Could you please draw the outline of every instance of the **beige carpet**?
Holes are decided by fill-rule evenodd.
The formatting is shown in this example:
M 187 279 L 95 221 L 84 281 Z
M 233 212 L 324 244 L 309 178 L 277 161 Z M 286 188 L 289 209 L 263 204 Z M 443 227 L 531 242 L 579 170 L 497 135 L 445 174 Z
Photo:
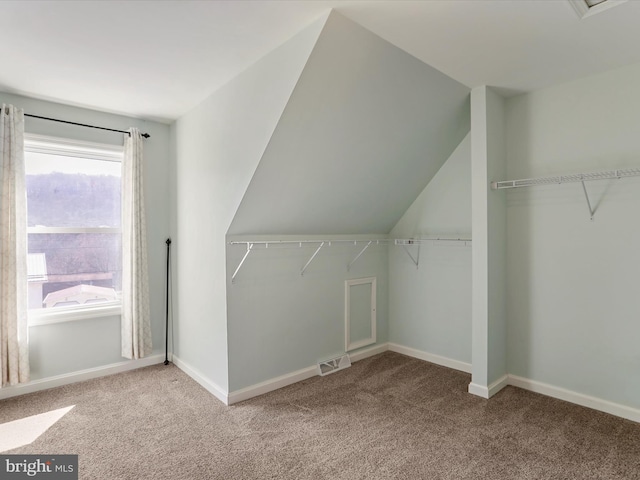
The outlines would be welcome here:
M 32 444 L 5 453 L 32 454 L 79 454 L 80 479 L 121 479 L 434 479 L 640 479 L 640 424 L 511 387 L 487 401 L 466 393 L 469 375 L 389 352 L 355 363 L 351 368 L 325 377 L 317 377 L 227 408 L 174 366 L 161 365 L 6 400 L 0 401 L 0 423 L 76 405 Z

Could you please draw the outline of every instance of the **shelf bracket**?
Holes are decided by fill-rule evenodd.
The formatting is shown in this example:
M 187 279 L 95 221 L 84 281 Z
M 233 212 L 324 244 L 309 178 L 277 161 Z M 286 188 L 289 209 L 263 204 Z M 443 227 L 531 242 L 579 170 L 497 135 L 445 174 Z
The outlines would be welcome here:
M 593 221 L 594 219 L 595 210 L 592 208 L 590 200 L 587 189 L 586 188 L 584 180 L 581 181 L 581 182 L 585 196 L 590 215 L 590 220 Z
M 354 264 L 367 249 L 370 245 L 371 245 L 372 241 L 369 241 L 364 247 L 353 260 L 349 263 L 347 267 L 347 271 L 350 271 L 351 266 Z
M 319 246 L 311 257 L 305 265 L 301 270 L 300 275 L 303 276 L 305 271 L 310 264 L 325 244 L 324 240 Z
M 235 278 L 242 266 L 252 250 L 254 245 L 253 243 L 247 243 L 247 250 L 244 255 L 237 267 L 232 276 L 231 282 L 235 284 Z
M 418 249 L 417 250 L 417 254 L 415 258 L 414 257 L 409 250 L 405 244 L 402 244 L 402 246 L 405 251 L 411 259 L 415 265 L 417 270 L 419 266 L 420 246 L 419 242 L 417 245 Z

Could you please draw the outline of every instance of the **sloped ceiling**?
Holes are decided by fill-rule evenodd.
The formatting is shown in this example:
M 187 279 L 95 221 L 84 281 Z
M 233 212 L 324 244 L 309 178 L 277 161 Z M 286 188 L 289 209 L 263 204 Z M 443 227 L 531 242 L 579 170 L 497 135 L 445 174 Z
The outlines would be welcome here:
M 177 165 L 176 184 L 179 214 L 176 219 L 179 229 L 183 226 L 200 238 L 225 234 L 230 226 L 247 189 L 291 96 L 328 17 L 324 15 L 279 47 L 268 54 L 213 94 L 197 107 L 176 122 L 176 151 Z M 216 221 L 202 222 L 204 212 Z
M 468 132 L 470 127 L 469 104 L 469 89 L 334 11 L 330 15 L 271 138 L 229 229 L 228 234 L 359 234 L 388 233 Z

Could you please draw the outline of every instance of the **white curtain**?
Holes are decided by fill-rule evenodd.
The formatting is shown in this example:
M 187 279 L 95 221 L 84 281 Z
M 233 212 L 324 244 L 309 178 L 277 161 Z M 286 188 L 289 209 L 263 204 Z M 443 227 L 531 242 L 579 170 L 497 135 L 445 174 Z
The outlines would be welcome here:
M 3 104 L 0 114 L 0 250 L 0 366 L 2 377 L 2 386 L 29 382 L 29 371 L 27 309 L 27 265 L 26 202 L 24 153 L 24 116 L 23 111 L 12 106 Z
M 122 313 L 121 328 L 122 356 L 131 359 L 141 358 L 151 353 L 152 349 L 148 284 L 147 247 L 143 179 L 143 140 L 138 129 L 130 128 L 130 135 L 125 136 L 125 147 L 122 168 L 122 244 L 123 258 L 122 281 Z

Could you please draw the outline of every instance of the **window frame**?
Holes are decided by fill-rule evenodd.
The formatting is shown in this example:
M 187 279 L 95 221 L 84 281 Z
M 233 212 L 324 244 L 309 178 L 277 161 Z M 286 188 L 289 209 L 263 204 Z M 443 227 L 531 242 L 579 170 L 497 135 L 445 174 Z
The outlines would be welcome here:
M 83 141 L 37 134 L 24 133 L 24 153 L 38 153 L 121 163 L 124 155 L 124 146 Z M 116 301 L 72 306 L 57 307 L 49 309 L 28 309 L 28 327 L 46 325 L 111 316 L 120 316 L 122 312 L 121 300 Z M 39 227 L 27 227 L 27 234 L 86 233 L 122 233 L 122 228 L 106 227 L 92 227 L 88 228 L 76 227 Z

